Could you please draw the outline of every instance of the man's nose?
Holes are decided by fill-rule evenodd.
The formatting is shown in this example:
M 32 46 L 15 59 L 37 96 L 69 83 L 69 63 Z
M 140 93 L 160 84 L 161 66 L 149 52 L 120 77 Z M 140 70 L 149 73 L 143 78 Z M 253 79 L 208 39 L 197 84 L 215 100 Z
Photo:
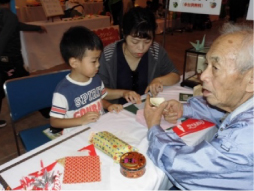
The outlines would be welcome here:
M 202 82 L 208 79 L 209 75 L 209 68 L 208 67 L 201 73 L 200 78 L 200 79 Z

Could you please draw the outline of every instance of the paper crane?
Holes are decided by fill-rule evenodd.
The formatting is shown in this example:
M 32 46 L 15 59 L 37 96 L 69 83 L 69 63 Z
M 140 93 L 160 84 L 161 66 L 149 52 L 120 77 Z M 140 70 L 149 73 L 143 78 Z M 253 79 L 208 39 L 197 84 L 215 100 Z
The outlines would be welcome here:
M 203 38 L 201 45 L 199 42 L 199 40 L 196 40 L 197 43 L 196 44 L 192 42 L 190 42 L 193 47 L 194 47 L 196 51 L 199 51 L 203 49 L 204 48 L 205 40 L 205 34 Z

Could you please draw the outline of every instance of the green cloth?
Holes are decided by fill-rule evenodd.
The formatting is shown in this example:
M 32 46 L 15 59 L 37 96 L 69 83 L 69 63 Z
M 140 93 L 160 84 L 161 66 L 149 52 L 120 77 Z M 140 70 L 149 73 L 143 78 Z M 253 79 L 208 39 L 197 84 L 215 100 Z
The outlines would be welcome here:
M 138 110 L 138 108 L 133 104 L 130 105 L 124 108 L 126 110 L 134 114 L 136 114 Z

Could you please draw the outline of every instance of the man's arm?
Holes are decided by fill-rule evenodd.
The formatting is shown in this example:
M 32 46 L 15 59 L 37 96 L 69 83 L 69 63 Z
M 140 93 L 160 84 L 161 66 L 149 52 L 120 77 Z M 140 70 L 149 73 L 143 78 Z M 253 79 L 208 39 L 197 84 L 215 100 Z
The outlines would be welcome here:
M 219 124 L 221 123 L 221 119 L 225 116 L 225 112 L 218 109 L 219 108 L 212 107 L 208 104 L 206 100 L 201 96 L 196 96 L 194 97 L 189 99 L 187 103 L 186 104 L 182 104 L 178 101 L 174 100 L 169 100 L 164 112 L 163 113 L 165 120 L 171 123 L 176 123 L 177 120 L 182 117 L 198 119 L 206 120 L 214 123 L 218 125 Z
M 179 188 L 185 190 L 205 190 L 209 189 L 224 190 L 231 190 L 235 189 L 246 190 L 253 188 L 253 160 L 252 162 L 250 152 L 243 152 L 249 147 L 253 147 L 253 141 L 251 144 L 251 138 L 247 139 L 248 135 L 248 131 L 242 132 L 241 128 L 235 126 L 238 130 L 234 132 L 233 138 L 238 136 L 237 142 L 231 142 L 234 140 L 223 137 L 219 138 L 215 138 L 209 143 L 205 141 L 194 147 L 187 146 L 183 142 L 175 133 L 171 132 L 165 133 L 165 131 L 158 126 L 154 126 L 149 130 L 148 135 L 149 147 L 147 154 L 154 163 L 157 166 L 165 172 L 172 182 L 174 184 Z M 222 148 L 226 145 L 233 145 L 229 150 Z M 245 141 L 239 141 L 239 137 L 245 137 Z M 228 131 L 232 131 L 230 128 Z
M 214 123 L 218 125 L 219 124 L 221 123 L 221 119 L 225 116 L 226 112 L 214 107 L 210 106 L 206 100 L 201 96 L 197 96 L 189 99 L 186 104 L 183 104 L 183 116 L 188 118 L 192 118 L 206 120 Z
M 173 108 L 171 102 L 164 102 L 157 107 L 151 107 L 149 103 L 149 94 L 147 97 L 144 113 L 149 130 L 148 135 L 149 147 L 147 153 L 156 166 L 163 170 L 174 184 L 181 189 L 199 190 L 214 189 L 220 190 L 225 189 L 234 190 L 232 189 L 248 190 L 253 188 L 253 136 L 249 136 L 253 134 L 253 120 L 243 123 L 238 116 L 239 123 L 230 124 L 229 117 L 224 122 L 225 124 L 220 126 L 223 131 L 220 130 L 214 137 L 210 143 L 205 141 L 202 142 L 196 146 L 188 146 L 173 132 L 165 132 L 159 125 L 162 114 L 165 109 Z M 189 117 L 197 116 L 201 117 L 200 112 L 208 116 L 216 116 L 218 115 L 213 115 L 212 108 L 209 115 L 207 103 L 193 104 L 191 100 L 189 103 L 193 108 L 189 111 L 187 113 Z M 175 107 L 175 110 L 181 110 L 181 107 Z M 223 112 L 218 111 L 222 117 Z M 248 115 L 239 115 L 245 117 Z M 198 103 L 198 99 L 194 98 Z M 196 106 L 197 111 L 194 110 Z
M 123 97 L 124 98 L 129 102 L 140 104 L 141 102 L 141 96 L 134 91 L 129 90 L 117 89 L 112 89 L 106 88 L 108 93 L 106 97 L 104 98 L 108 100 L 118 99 Z
M 22 31 L 33 31 L 42 33 L 47 32 L 46 28 L 43 26 L 33 25 L 27 24 L 20 22 L 19 23 L 19 30 Z

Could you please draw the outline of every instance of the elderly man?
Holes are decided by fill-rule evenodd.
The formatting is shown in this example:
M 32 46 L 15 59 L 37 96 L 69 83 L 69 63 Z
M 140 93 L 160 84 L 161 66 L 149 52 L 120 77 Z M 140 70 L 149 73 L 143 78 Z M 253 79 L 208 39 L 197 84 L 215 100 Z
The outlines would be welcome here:
M 212 189 L 228 189 L 253 190 L 253 113 L 254 109 L 253 88 L 253 29 L 241 26 L 226 24 L 223 28 L 223 34 L 215 40 L 206 56 L 208 64 L 206 70 L 202 73 L 201 78 L 203 82 L 203 97 L 196 97 L 189 99 L 186 104 L 182 104 L 174 100 L 164 102 L 157 108 L 150 106 L 149 100 L 150 96 L 147 97 L 145 108 L 145 117 L 149 129 L 148 134 L 149 146 L 148 155 L 154 163 L 165 172 L 174 185 L 181 189 L 199 190 Z M 210 142 L 204 141 L 198 145 L 191 147 L 186 145 L 177 135 L 172 132 L 165 132 L 159 125 L 162 114 L 170 122 L 174 122 L 182 116 L 190 118 L 202 119 L 210 121 L 217 125 L 218 131 Z

